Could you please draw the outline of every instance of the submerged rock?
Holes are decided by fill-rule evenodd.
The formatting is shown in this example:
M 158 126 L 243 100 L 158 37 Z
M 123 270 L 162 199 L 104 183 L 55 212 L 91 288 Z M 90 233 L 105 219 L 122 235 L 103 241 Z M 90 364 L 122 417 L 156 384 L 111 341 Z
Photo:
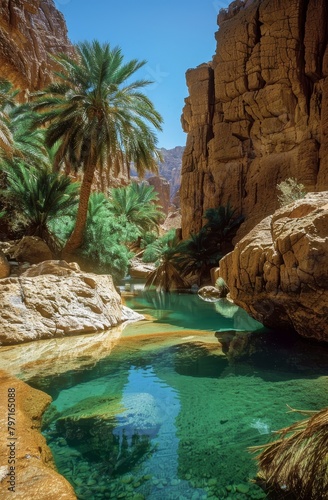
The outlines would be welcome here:
M 2 306 L 0 314 L 0 345 L 12 344 L 42 339 L 102 331 L 110 328 L 120 323 L 126 319 L 126 314 L 122 312 L 120 295 L 116 292 L 111 275 L 99 275 L 82 272 L 76 264 L 68 264 L 62 261 L 48 261 L 32 267 L 23 276 L 0 279 L 0 299 Z
M 300 335 L 328 342 L 328 326 L 327 322 L 328 306 L 328 191 L 320 193 L 310 193 L 304 198 L 282 208 L 256 226 L 250 233 L 237 244 L 235 250 L 220 260 L 220 274 L 229 286 L 231 298 L 254 318 L 270 328 L 279 329 L 295 329 Z

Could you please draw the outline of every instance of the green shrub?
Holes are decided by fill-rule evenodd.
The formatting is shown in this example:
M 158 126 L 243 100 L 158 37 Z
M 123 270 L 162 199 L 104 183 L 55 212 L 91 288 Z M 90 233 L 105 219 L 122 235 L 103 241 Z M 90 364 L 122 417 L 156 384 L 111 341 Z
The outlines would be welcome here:
M 280 194 L 278 194 L 278 199 L 280 206 L 283 206 L 293 202 L 293 201 L 304 198 L 306 194 L 305 186 L 297 181 L 297 180 L 293 178 L 289 178 L 277 185 L 277 189 Z
M 89 200 L 88 214 L 84 236 L 83 244 L 79 252 L 81 256 L 92 263 L 96 271 L 108 273 L 112 275 L 115 282 L 123 278 L 127 273 L 129 261 L 131 255 L 128 249 L 122 242 L 125 238 L 126 227 L 123 227 L 120 220 L 111 212 L 111 208 L 106 197 L 103 193 L 92 193 Z
M 42 237 L 55 254 L 59 252 L 61 246 L 54 229 L 53 223 L 60 218 L 70 216 L 76 209 L 78 201 L 79 184 L 71 182 L 69 178 L 56 172 L 52 172 L 48 166 L 37 168 L 18 162 L 15 166 L 7 165 L 2 167 L 6 175 L 6 188 L 0 192 L 6 204 L 5 210 L 10 218 L 11 227 L 17 230 L 22 229 L 23 234 Z

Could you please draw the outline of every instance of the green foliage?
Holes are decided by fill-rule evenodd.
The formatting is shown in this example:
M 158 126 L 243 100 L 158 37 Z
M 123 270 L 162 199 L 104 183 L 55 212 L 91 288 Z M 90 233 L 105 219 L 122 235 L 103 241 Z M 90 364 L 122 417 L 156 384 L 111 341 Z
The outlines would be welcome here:
M 208 232 L 210 239 L 215 242 L 221 249 L 224 243 L 230 243 L 244 219 L 244 216 L 236 216 L 236 210 L 231 207 L 229 202 L 226 206 L 220 206 L 216 208 L 212 208 L 207 210 L 204 217 L 208 221 L 203 228 Z
M 222 297 L 226 297 L 229 292 L 229 289 L 227 285 L 222 277 L 218 277 L 215 283 L 215 288 L 217 288 L 220 292 L 220 296 Z
M 84 234 L 83 244 L 79 252 L 85 259 L 92 262 L 99 271 L 112 274 L 114 281 L 118 281 L 124 277 L 127 273 L 129 261 L 131 255 L 128 249 L 122 242 L 124 235 L 125 228 L 123 228 L 120 222 L 112 211 L 108 200 L 103 193 L 92 193 L 89 200 L 87 223 Z
M 186 282 L 181 275 L 180 269 L 177 264 L 177 258 L 179 254 L 179 249 L 180 243 L 173 228 L 161 237 L 155 240 L 152 244 L 148 245 L 144 253 L 143 258 L 144 262 L 154 262 L 157 266 L 155 270 L 148 276 L 145 286 L 147 288 L 156 287 L 157 291 L 163 291 L 167 292 L 173 290 L 182 289 L 186 289 L 188 286 Z
M 208 221 L 198 234 L 190 234 L 190 238 L 180 243 L 177 239 L 175 230 L 171 230 L 146 248 L 143 257 L 144 262 L 155 262 L 158 267 L 157 274 L 157 282 L 160 282 L 159 275 L 162 275 L 162 282 L 168 279 L 164 274 L 169 271 L 173 277 L 178 273 L 181 278 L 193 275 L 198 276 L 198 282 L 208 279 L 212 267 L 217 266 L 223 255 L 229 251 L 229 246 L 238 228 L 243 220 L 243 216 L 237 216 L 234 210 L 228 205 L 206 210 L 205 217 Z
M 156 171 L 160 155 L 156 147 L 158 141 L 153 129 L 161 130 L 162 118 L 142 90 L 151 82 L 142 79 L 133 80 L 135 73 L 144 66 L 145 61 L 132 60 L 125 63 L 120 49 L 116 47 L 112 49 L 108 43 L 101 44 L 97 41 L 79 43 L 76 48 L 77 57 L 73 59 L 66 55 L 62 54 L 55 58 L 60 69 L 57 73 L 57 81 L 41 92 L 37 93 L 33 108 L 39 114 L 35 121 L 35 126 L 46 125 L 46 145 L 50 147 L 59 141 L 60 145 L 54 157 L 54 165 L 56 169 L 63 164 L 75 170 L 82 169 L 84 173 L 81 188 L 80 203 L 75 227 L 64 249 L 68 253 L 74 252 L 82 243 L 90 193 L 90 186 L 96 169 L 118 169 L 129 168 L 132 162 L 141 177 L 147 170 Z
M 15 99 L 18 91 L 14 91 L 11 83 L 3 79 L 0 79 L 0 159 L 9 158 L 12 156 L 13 148 L 13 138 L 12 133 L 10 129 L 10 121 L 9 114 L 11 110 L 15 105 Z
M 236 211 L 232 209 L 229 205 L 208 209 L 205 213 L 204 218 L 208 221 L 198 234 L 192 234 L 189 239 L 182 242 L 179 248 L 180 255 L 177 257 L 177 261 L 184 275 L 194 274 L 198 275 L 199 284 L 204 279 L 208 279 L 211 268 L 218 265 L 219 261 L 226 253 L 232 249 L 232 239 L 243 220 L 243 216 L 237 216 Z
M 278 199 L 280 206 L 283 206 L 293 202 L 293 201 L 304 198 L 306 194 L 305 186 L 297 181 L 297 180 L 293 178 L 289 178 L 277 185 L 277 189 L 280 194 L 278 194 Z
M 22 163 L 17 163 L 14 167 L 7 165 L 4 169 L 7 179 L 7 186 L 1 193 L 7 204 L 7 210 L 8 216 L 10 211 L 10 217 L 17 221 L 18 225 L 24 230 L 25 234 L 37 236 L 42 238 L 46 241 L 53 251 L 58 252 L 59 246 L 51 222 L 64 216 L 71 214 L 78 202 L 78 195 L 79 185 L 70 181 L 67 177 L 50 171 L 46 166 L 38 169 L 31 166 L 29 167 Z M 11 216 L 14 210 L 14 217 Z
M 164 215 L 157 204 L 158 196 L 153 187 L 143 183 L 139 184 L 134 182 L 125 187 L 111 189 L 109 193 L 109 204 L 111 212 L 115 215 L 125 230 L 124 242 L 134 242 L 146 232 L 157 231 L 160 221 L 163 219 Z
M 200 282 L 202 278 L 208 277 L 210 268 L 218 264 L 219 260 L 222 256 L 220 249 L 217 247 L 216 243 L 212 241 L 207 230 L 203 227 L 200 232 L 196 234 L 191 234 L 190 238 L 182 242 L 179 248 L 180 254 L 177 258 L 177 262 L 182 271 L 185 276 L 192 274 L 196 274 L 198 277 Z
M 177 238 L 175 229 L 171 229 L 161 237 L 157 239 L 146 247 L 143 256 L 143 261 L 147 263 L 152 262 L 159 264 L 161 260 L 172 260 L 176 257 L 178 248 L 179 242 Z

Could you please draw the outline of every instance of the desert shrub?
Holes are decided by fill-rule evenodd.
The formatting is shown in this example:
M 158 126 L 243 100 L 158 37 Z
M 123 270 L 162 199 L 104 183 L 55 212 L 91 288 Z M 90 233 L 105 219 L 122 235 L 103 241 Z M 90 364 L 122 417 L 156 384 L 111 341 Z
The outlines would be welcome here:
M 215 283 L 215 288 L 216 288 L 220 291 L 221 295 L 221 297 L 227 297 L 225 296 L 229 293 L 229 289 L 226 283 L 222 277 L 218 277 Z
M 293 201 L 304 198 L 306 191 L 304 185 L 300 183 L 294 178 L 289 178 L 277 185 L 277 189 L 279 193 L 278 195 L 278 199 L 280 206 L 283 206 L 293 202 Z

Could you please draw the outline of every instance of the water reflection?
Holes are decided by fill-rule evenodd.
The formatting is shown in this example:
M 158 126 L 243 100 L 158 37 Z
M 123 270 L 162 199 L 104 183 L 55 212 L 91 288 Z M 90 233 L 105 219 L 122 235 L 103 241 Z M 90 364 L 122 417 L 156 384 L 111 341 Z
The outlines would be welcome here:
M 98 361 L 56 376 L 45 371 L 33 379 L 34 384 L 46 388 L 55 399 L 44 421 L 44 431 L 55 457 L 58 468 L 72 483 L 80 500 L 131 498 L 158 500 L 233 498 L 240 493 L 245 498 L 264 498 L 260 489 L 248 481 L 255 473 L 255 464 L 247 452 L 247 446 L 265 443 L 273 430 L 284 427 L 295 420 L 295 414 L 286 414 L 286 403 L 296 408 L 317 409 L 327 405 L 327 347 L 317 346 L 290 335 L 284 339 L 263 330 L 252 332 L 233 330 L 235 323 L 244 328 L 250 325 L 248 318 L 235 320 L 240 312 L 224 301 L 218 314 L 216 305 L 201 301 L 196 295 L 148 294 L 129 299 L 128 306 L 156 317 L 154 322 L 142 322 L 129 326 L 107 356 L 101 355 Z M 81 350 L 82 364 L 86 351 Z

